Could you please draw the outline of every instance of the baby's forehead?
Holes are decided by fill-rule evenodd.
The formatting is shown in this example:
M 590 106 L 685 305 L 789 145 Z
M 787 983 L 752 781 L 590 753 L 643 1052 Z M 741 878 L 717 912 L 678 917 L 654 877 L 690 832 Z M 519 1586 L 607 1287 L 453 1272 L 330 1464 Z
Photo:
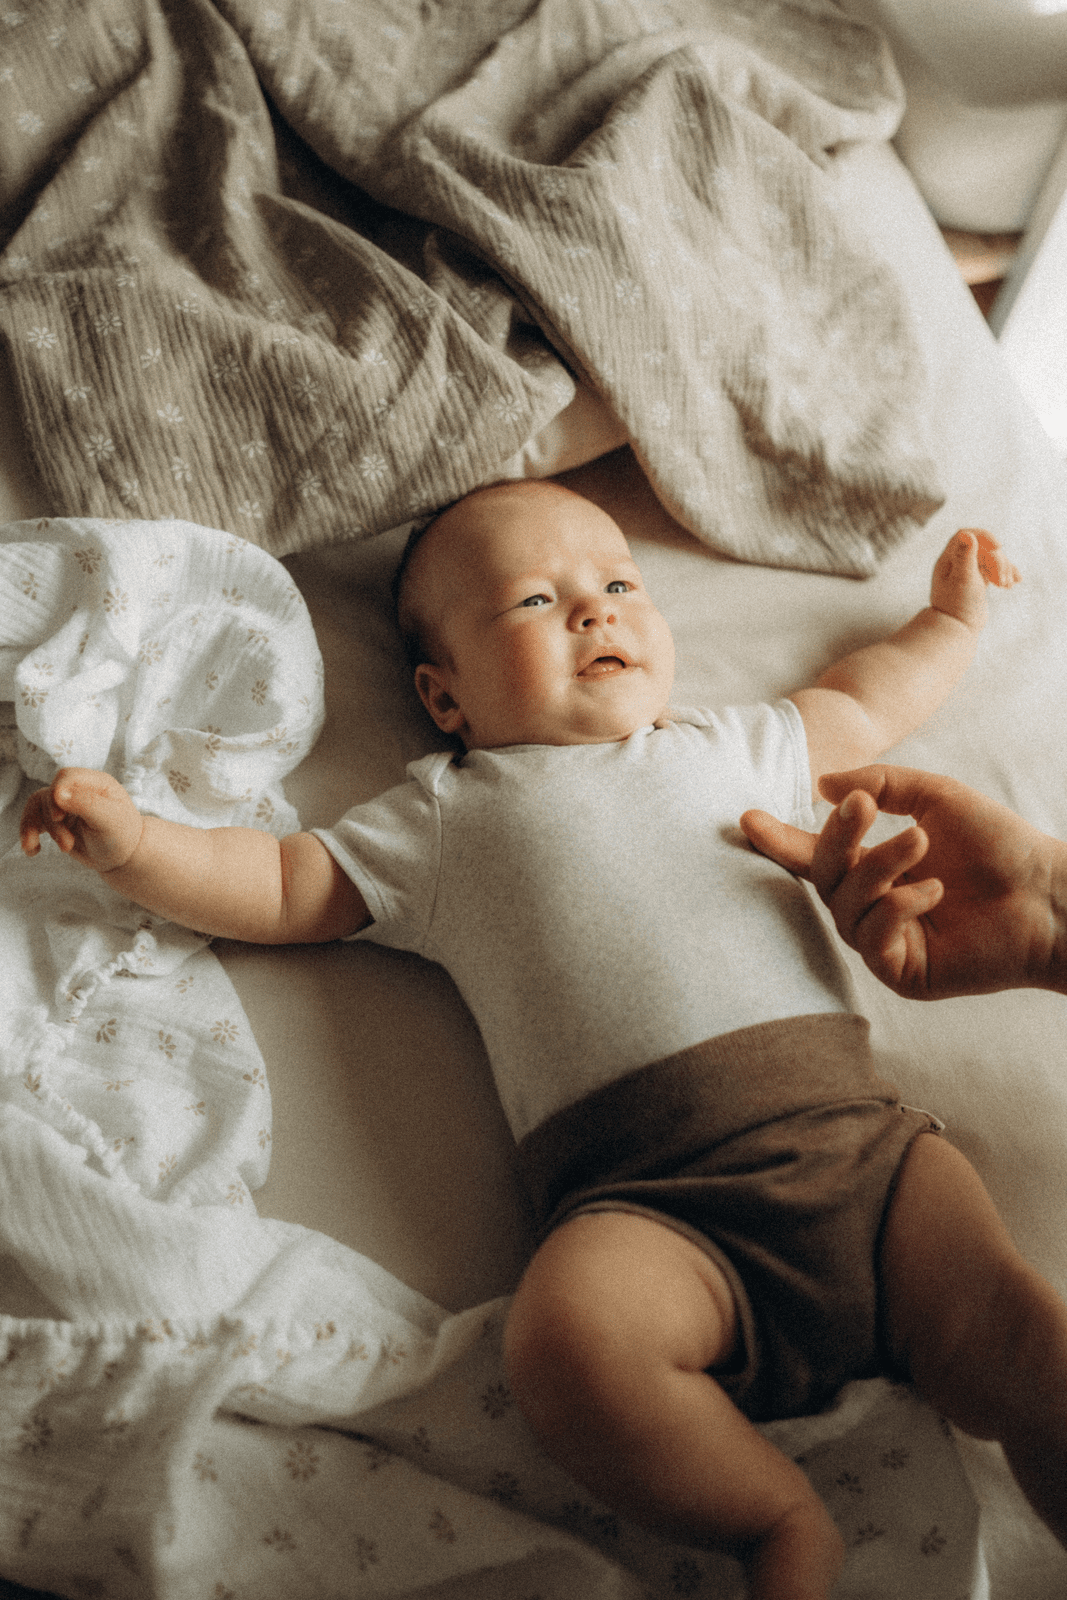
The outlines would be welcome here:
M 625 538 L 615 521 L 595 503 L 557 485 L 531 484 L 471 497 L 470 505 L 460 502 L 441 519 L 442 545 L 450 535 L 454 545 L 464 545 L 472 560 L 491 566 L 503 556 L 521 559 L 528 549 L 532 559 L 559 546 L 582 554 L 608 545 L 627 550 Z
M 452 506 L 430 526 L 415 553 L 413 577 L 423 602 L 433 607 L 448 603 L 482 578 L 492 581 L 519 569 L 533 568 L 557 552 L 603 555 L 610 560 L 626 556 L 632 561 L 624 535 L 613 519 L 594 503 L 558 485 L 526 483 L 477 492 Z

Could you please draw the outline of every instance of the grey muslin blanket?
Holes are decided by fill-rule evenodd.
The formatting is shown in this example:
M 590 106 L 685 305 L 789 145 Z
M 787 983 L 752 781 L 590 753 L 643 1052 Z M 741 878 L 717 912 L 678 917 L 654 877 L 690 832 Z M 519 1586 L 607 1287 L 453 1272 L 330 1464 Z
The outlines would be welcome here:
M 582 379 L 619 419 L 659 497 L 681 523 L 717 551 L 748 560 L 863 576 L 941 500 L 922 432 L 923 374 L 895 283 L 835 211 L 828 171 L 841 144 L 891 135 L 902 108 L 899 82 L 880 38 L 826 0 L 444 0 L 111 0 L 92 6 L 13 3 L 0 18 L 0 336 L 10 355 L 19 406 L 49 498 L 64 514 L 184 518 L 236 532 L 277 554 L 395 527 L 483 483 L 566 406 Z

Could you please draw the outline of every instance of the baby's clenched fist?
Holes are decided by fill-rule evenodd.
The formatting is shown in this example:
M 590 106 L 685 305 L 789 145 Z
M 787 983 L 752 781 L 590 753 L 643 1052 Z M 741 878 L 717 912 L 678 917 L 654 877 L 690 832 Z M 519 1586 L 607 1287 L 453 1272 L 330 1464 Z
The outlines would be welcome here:
M 126 864 L 139 844 L 144 821 L 124 787 L 106 772 L 78 768 L 62 768 L 48 787 L 37 790 L 26 803 L 20 825 L 20 844 L 27 855 L 39 853 L 42 834 L 47 833 L 64 853 L 103 874 Z

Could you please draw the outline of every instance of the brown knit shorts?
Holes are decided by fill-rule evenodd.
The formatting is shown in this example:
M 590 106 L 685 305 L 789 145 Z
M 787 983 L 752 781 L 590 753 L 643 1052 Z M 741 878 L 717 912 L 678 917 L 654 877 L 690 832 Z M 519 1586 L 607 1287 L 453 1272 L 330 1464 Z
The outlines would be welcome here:
M 734 1360 L 715 1376 L 746 1415 L 756 1421 L 818 1413 L 848 1381 L 882 1374 L 906 1377 L 892 1367 L 884 1334 L 878 1258 L 885 1217 L 905 1154 L 916 1135 L 944 1127 L 934 1116 L 906 1107 L 873 1070 L 866 1021 L 858 1016 L 831 1014 L 788 1019 L 726 1034 L 627 1075 L 550 1118 L 521 1142 L 520 1159 L 543 1237 L 577 1214 L 608 1210 L 648 1215 L 695 1241 L 724 1272 L 735 1294 L 742 1337 Z

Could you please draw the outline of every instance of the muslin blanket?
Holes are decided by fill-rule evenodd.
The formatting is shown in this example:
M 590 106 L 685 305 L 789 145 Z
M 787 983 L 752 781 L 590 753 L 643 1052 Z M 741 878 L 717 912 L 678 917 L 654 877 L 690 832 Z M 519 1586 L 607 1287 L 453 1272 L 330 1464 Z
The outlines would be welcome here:
M 880 36 L 826 0 L 363 0 L 111 0 L 105 5 L 12 4 L 0 16 L 0 333 L 10 351 L 20 412 L 51 505 L 92 515 L 186 516 L 240 533 L 278 554 L 391 529 L 500 475 L 513 455 L 568 407 L 581 380 L 628 435 L 654 489 L 677 520 L 720 552 L 781 566 L 864 575 L 941 502 L 924 429 L 924 368 L 897 281 L 836 206 L 826 170 L 843 144 L 891 136 L 904 105 L 899 81 Z
M 449 1315 L 366 1258 L 317 1232 L 257 1216 L 252 1192 L 266 1175 L 272 1129 L 262 1060 L 228 979 L 203 940 L 142 913 L 48 843 L 37 860 L 23 858 L 14 835 L 23 797 L 65 762 L 108 766 L 150 811 L 203 826 L 235 821 L 285 831 L 296 825 L 280 781 L 312 744 L 320 722 L 319 655 L 304 605 L 283 568 L 260 550 L 224 534 L 173 521 L 150 524 L 55 519 L 0 528 L 0 694 L 12 711 L 2 772 L 0 884 L 0 1272 L 13 1261 L 54 1304 L 59 1321 L 0 1317 L 0 1574 L 74 1600 L 329 1600 L 387 1595 L 496 1600 L 636 1600 L 737 1595 L 737 1569 L 726 1559 L 676 1546 L 626 1524 L 544 1460 L 514 1409 L 500 1358 L 505 1301 Z M 975 1507 L 947 1429 L 904 1386 L 853 1384 L 828 1415 L 767 1430 L 804 1463 L 839 1520 L 850 1551 L 841 1600 L 940 1600 L 985 1594 Z
M 13 703 L 18 727 L 7 729 L 8 828 L 16 822 L 22 775 L 46 784 L 63 764 L 107 769 L 123 782 L 142 810 L 199 825 L 242 823 L 287 832 L 297 825 L 279 782 L 313 744 L 322 722 L 321 662 L 304 603 L 282 567 L 244 541 L 188 525 L 47 521 L 6 527 L 0 547 L 0 697 Z M 0 862 L 0 938 L 5 974 L 0 1030 L 1 1103 L 53 1126 L 96 1172 L 176 1205 L 240 1203 L 264 1178 L 270 1138 L 269 1100 L 261 1060 L 231 984 L 204 939 L 141 911 L 45 839 L 40 858 L 30 861 L 13 841 Z

